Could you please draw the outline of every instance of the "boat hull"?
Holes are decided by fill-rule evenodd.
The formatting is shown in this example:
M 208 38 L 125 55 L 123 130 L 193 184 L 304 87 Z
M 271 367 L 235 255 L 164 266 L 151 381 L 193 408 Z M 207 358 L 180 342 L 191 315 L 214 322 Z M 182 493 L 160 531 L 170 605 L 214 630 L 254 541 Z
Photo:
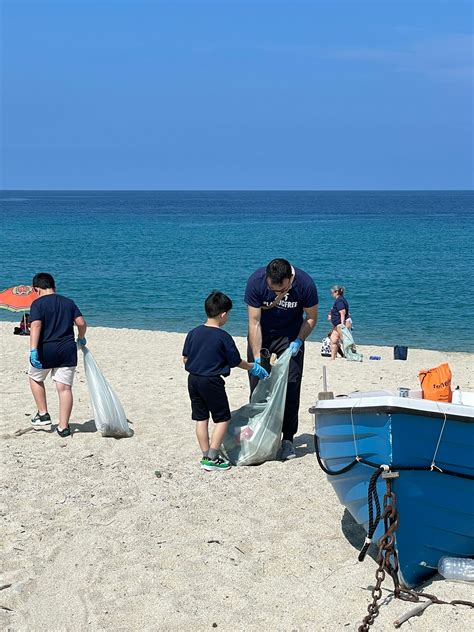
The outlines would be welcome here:
M 396 495 L 399 515 L 399 525 L 396 535 L 396 544 L 400 567 L 400 578 L 407 587 L 415 587 L 436 572 L 439 559 L 444 555 L 465 557 L 474 556 L 474 480 L 444 473 L 439 470 L 470 476 L 474 476 L 474 409 L 426 402 L 413 403 L 397 397 L 374 397 L 371 401 L 359 397 L 321 401 L 312 410 L 315 414 L 315 438 L 324 467 L 336 472 L 352 463 L 357 456 L 374 463 L 402 467 L 419 467 L 427 470 L 399 470 L 399 477 L 393 480 L 393 490 Z M 346 507 L 357 522 L 368 529 L 368 483 L 375 469 L 359 461 L 345 473 L 327 476 L 342 505 Z M 380 477 L 377 488 L 380 499 L 385 492 L 385 482 Z M 380 524 L 374 538 L 382 536 L 383 528 Z M 436 467 L 430 470 L 434 455 Z

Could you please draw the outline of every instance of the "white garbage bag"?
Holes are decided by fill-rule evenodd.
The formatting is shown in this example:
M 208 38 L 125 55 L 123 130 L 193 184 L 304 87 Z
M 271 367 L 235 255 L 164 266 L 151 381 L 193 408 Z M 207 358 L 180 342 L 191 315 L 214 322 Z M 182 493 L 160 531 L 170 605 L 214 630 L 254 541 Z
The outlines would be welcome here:
M 352 361 L 363 362 L 363 354 L 357 353 L 353 337 L 351 332 L 344 324 L 342 327 L 342 343 L 344 355 L 347 360 Z
M 122 406 L 118 398 L 100 370 L 89 349 L 85 346 L 78 345 L 82 350 L 84 354 L 84 367 L 96 428 L 105 437 L 112 437 L 119 438 L 132 436 L 133 432 L 130 428 Z
M 288 349 L 282 354 L 273 367 L 269 379 L 259 382 L 251 397 L 251 402 L 232 412 L 232 418 L 222 446 L 225 455 L 233 465 L 253 465 L 275 459 L 280 446 L 284 412 L 285 408 L 289 366 L 292 352 Z

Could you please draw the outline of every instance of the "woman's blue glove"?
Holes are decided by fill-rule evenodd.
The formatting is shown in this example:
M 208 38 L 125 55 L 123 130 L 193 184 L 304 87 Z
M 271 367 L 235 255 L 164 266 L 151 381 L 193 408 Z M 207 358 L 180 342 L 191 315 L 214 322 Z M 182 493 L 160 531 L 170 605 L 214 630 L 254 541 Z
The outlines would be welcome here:
M 83 338 L 77 338 L 77 342 L 82 346 L 86 346 L 87 342 L 86 338 L 85 337 Z
M 265 380 L 269 377 L 269 373 L 259 364 L 255 362 L 252 367 L 249 371 L 250 374 L 256 377 L 261 380 Z
M 30 362 L 33 367 L 38 369 L 42 369 L 43 367 L 40 361 L 38 351 L 37 349 L 32 349 L 30 352 Z
M 303 343 L 303 341 L 299 338 L 296 339 L 291 343 L 289 347 L 292 353 L 292 357 L 296 356 L 300 350 Z

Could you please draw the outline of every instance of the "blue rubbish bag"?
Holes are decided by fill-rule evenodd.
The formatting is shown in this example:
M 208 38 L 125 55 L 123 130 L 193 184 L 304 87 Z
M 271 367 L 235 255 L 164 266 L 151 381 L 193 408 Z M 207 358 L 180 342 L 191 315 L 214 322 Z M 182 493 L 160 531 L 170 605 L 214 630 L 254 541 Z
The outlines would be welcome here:
M 273 367 L 269 379 L 259 382 L 251 397 L 251 402 L 232 412 L 232 418 L 222 446 L 225 455 L 233 465 L 256 465 L 276 458 L 280 445 L 287 389 L 289 365 L 292 351 L 288 349 L 282 354 Z

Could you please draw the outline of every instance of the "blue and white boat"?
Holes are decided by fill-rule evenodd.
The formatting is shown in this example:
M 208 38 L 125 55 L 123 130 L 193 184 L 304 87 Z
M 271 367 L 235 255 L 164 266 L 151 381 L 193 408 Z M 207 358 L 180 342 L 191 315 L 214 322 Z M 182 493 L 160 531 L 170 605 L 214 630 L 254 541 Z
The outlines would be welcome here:
M 377 466 L 385 464 L 400 475 L 392 480 L 393 491 L 396 495 L 399 520 L 395 541 L 399 564 L 399 579 L 407 588 L 415 587 L 436 572 L 439 559 L 444 556 L 474 557 L 474 393 L 463 393 L 463 404 L 453 404 L 423 400 L 421 392 L 411 390 L 407 398 L 388 391 L 373 392 L 358 392 L 328 400 L 320 400 L 309 411 L 315 415 L 315 444 L 321 467 L 331 473 L 327 475 L 341 503 L 352 515 L 356 522 L 368 529 L 368 487 L 370 479 Z M 377 483 L 378 498 L 382 499 L 385 492 L 385 483 L 380 476 Z M 374 535 L 374 541 L 384 533 L 382 522 Z

